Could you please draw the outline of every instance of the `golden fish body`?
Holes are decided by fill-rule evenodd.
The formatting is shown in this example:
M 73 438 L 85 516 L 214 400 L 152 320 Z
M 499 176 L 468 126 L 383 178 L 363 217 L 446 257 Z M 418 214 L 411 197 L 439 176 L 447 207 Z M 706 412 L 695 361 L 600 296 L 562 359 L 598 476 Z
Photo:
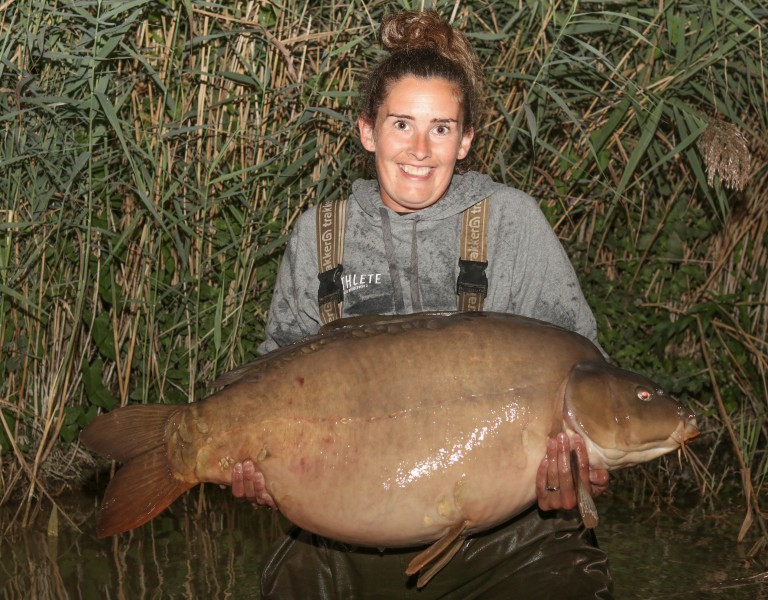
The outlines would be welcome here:
M 224 376 L 217 384 L 225 387 L 204 401 L 183 405 L 131 405 L 100 417 L 80 435 L 86 446 L 126 464 L 108 486 L 97 526 L 103 537 L 133 528 L 154 517 L 184 491 L 201 482 L 230 484 L 233 464 L 250 458 L 264 475 L 267 488 L 286 517 L 307 530 L 348 543 L 378 547 L 410 546 L 436 541 L 442 545 L 507 520 L 535 502 L 535 473 L 546 452 L 548 435 L 578 432 L 586 441 L 592 468 L 615 469 L 649 460 L 676 449 L 698 433 L 693 415 L 646 378 L 610 366 L 592 342 L 575 333 L 529 318 L 493 313 L 459 313 L 382 317 L 336 328 L 265 356 Z

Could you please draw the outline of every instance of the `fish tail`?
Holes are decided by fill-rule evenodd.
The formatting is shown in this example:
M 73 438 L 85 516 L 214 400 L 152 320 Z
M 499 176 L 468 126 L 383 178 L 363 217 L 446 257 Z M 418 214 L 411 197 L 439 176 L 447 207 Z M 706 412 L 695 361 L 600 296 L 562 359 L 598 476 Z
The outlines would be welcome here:
M 196 483 L 178 479 L 169 460 L 166 442 L 166 428 L 169 420 L 184 407 L 157 404 L 127 406 L 100 416 L 81 432 L 80 439 L 86 447 L 106 457 L 124 463 L 112 479 L 107 487 L 97 520 L 97 534 L 101 538 L 133 529 L 151 520 Z

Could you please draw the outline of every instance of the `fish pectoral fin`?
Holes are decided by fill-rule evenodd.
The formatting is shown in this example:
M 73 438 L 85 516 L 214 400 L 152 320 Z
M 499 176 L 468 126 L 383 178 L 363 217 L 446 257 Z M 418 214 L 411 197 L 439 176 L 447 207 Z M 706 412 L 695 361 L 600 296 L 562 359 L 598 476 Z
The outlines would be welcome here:
M 576 487 L 578 507 L 585 527 L 589 529 L 594 529 L 597 525 L 599 520 L 596 505 L 591 493 L 591 485 L 582 479 L 579 473 L 577 453 L 573 450 L 571 452 L 571 463 L 573 479 Z
M 594 529 L 598 524 L 598 515 L 596 505 L 589 489 L 588 484 L 579 478 L 577 485 L 577 495 L 579 511 L 586 529 Z
M 465 520 L 458 523 L 449 528 L 443 536 L 425 550 L 412 559 L 406 570 L 407 575 L 418 573 L 417 587 L 422 588 L 451 560 L 461 547 L 466 536 L 464 533 L 470 522 Z

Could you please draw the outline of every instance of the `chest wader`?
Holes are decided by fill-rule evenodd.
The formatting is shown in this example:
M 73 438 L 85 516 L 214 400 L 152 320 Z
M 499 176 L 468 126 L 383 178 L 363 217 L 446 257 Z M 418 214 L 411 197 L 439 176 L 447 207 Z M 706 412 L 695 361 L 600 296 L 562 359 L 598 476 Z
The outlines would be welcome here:
M 343 311 L 342 265 L 347 199 L 319 203 L 316 214 L 317 248 L 319 279 L 318 296 L 319 312 L 324 325 L 341 318 Z M 462 212 L 459 268 L 456 289 L 458 300 L 457 305 L 459 311 L 481 311 L 488 288 L 488 280 L 485 272 L 487 268 L 487 237 L 489 210 L 489 203 L 487 198 Z
M 421 590 L 416 588 L 416 576 L 409 578 L 405 573 L 408 564 L 424 548 L 382 549 L 354 547 L 319 536 L 295 527 L 268 551 L 261 578 L 261 593 L 264 600 L 547 600 L 612 599 L 612 584 L 605 554 L 597 548 L 591 530 L 587 530 L 577 517 L 578 512 L 540 514 L 536 505 L 493 529 L 468 537 L 450 562 Z M 317 209 L 317 224 L 319 279 L 318 301 L 324 325 L 340 318 L 343 311 L 342 267 L 346 201 L 322 203 Z M 459 272 L 456 289 L 459 311 L 481 311 L 487 292 L 487 241 L 488 201 L 484 200 L 464 211 L 462 215 Z

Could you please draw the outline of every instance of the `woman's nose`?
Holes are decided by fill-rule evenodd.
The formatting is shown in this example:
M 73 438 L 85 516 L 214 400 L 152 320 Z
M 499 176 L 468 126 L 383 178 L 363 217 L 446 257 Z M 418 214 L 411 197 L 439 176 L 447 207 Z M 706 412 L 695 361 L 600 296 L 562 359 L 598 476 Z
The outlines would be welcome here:
M 417 160 L 424 160 L 430 156 L 430 146 L 428 133 L 418 133 L 413 136 L 411 147 L 409 150 L 410 154 Z

